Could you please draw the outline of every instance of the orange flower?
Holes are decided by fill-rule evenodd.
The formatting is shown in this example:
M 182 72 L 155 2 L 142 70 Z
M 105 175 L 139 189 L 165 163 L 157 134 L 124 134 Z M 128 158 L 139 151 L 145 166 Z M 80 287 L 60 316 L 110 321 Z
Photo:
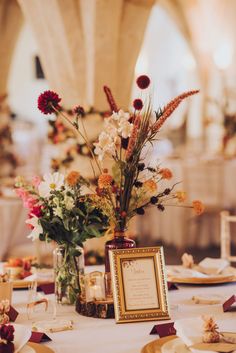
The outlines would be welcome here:
M 186 201 L 187 196 L 186 192 L 182 191 L 177 191 L 175 194 L 175 197 L 179 200 L 177 201 L 182 202 Z
M 198 200 L 194 200 L 192 203 L 194 211 L 195 211 L 196 215 L 201 215 L 204 211 L 205 208 L 202 202 Z
M 148 191 L 152 192 L 156 192 L 157 190 L 157 184 L 153 179 L 149 179 L 147 180 L 143 183 L 143 187 L 147 189 Z
M 73 187 L 74 186 L 77 184 L 80 178 L 80 173 L 76 171 L 71 171 L 68 175 L 66 179 L 66 181 L 68 185 Z
M 167 168 L 164 168 L 160 170 L 159 173 L 160 175 L 161 173 L 162 179 L 167 179 L 167 180 L 171 179 L 173 175 L 171 170 Z
M 98 185 L 100 189 L 105 189 L 110 187 L 113 180 L 112 176 L 106 173 L 100 175 L 98 181 Z

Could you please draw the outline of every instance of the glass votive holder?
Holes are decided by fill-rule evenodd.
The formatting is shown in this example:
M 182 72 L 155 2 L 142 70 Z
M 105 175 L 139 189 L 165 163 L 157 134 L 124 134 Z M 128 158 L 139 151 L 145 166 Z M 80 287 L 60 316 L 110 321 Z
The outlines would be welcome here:
M 97 301 L 101 301 L 106 299 L 105 290 L 104 276 L 103 272 L 95 271 L 85 276 L 85 294 L 86 302 Z
M 112 283 L 111 278 L 111 274 L 110 272 L 106 272 L 104 276 L 105 284 L 105 289 L 106 299 L 108 300 L 112 300 L 113 298 Z
M 0 273 L 0 302 L 6 300 L 8 300 L 11 305 L 12 299 L 12 294 L 13 284 L 10 279 L 10 275 L 9 271 L 5 270 L 7 271 Z

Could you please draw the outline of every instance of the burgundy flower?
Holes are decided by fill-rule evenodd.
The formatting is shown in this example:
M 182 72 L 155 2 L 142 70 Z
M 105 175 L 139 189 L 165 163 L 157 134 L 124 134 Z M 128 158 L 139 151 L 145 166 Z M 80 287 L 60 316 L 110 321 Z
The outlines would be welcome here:
M 8 342 L 12 342 L 14 339 L 14 331 L 15 331 L 13 326 L 11 325 L 7 325 L 4 324 L 0 325 L 0 338 L 6 340 Z
M 42 206 L 40 205 L 35 205 L 30 209 L 29 216 L 31 219 L 32 215 L 34 215 L 39 218 L 42 216 Z
M 49 90 L 44 92 L 38 97 L 38 108 L 42 113 L 46 114 L 50 114 L 54 112 L 55 111 L 54 108 L 58 110 L 58 109 L 62 108 L 59 105 L 59 101 L 60 103 L 61 99 L 58 95 L 58 94 L 52 91 Z
M 113 112 L 118 112 L 118 108 L 113 96 L 110 88 L 106 86 L 103 87 L 103 88 L 108 102 L 111 110 Z
M 135 99 L 133 102 L 133 106 L 135 109 L 136 110 L 141 110 L 143 107 L 143 103 L 141 99 Z
M 142 75 L 138 77 L 136 81 L 137 85 L 140 89 L 146 89 L 150 84 L 150 78 L 146 75 Z
M 77 115 L 81 115 L 82 117 L 85 116 L 85 112 L 83 107 L 78 105 L 79 106 L 74 107 L 73 112 L 73 113 Z

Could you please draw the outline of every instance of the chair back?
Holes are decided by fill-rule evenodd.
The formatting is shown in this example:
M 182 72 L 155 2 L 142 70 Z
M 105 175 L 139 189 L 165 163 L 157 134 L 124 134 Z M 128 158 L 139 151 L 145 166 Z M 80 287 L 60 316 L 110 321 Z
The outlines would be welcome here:
M 228 211 L 222 211 L 221 214 L 221 258 L 225 259 L 231 262 L 236 262 L 236 256 L 232 256 L 231 253 L 231 236 L 230 225 L 231 221 L 236 223 L 236 216 L 230 215 Z

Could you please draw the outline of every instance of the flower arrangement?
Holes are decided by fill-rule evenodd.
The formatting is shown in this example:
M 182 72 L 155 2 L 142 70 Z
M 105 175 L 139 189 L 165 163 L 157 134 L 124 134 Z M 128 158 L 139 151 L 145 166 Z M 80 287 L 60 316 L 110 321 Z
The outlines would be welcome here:
M 44 175 L 42 180 L 38 177 L 34 177 L 32 183 L 27 183 L 22 177 L 18 177 L 16 181 L 16 194 L 21 197 L 24 205 L 29 211 L 29 218 L 26 222 L 32 230 L 28 237 L 34 239 L 38 239 L 42 241 L 53 241 L 60 245 L 67 244 L 74 247 L 78 246 L 82 246 L 84 241 L 89 238 L 98 237 L 102 236 L 107 229 L 108 225 L 108 218 L 100 206 L 101 202 L 100 197 L 92 194 L 82 194 L 82 188 L 88 186 L 87 182 L 78 172 L 72 171 L 65 178 L 64 175 L 57 172 L 52 174 Z
M 101 206 L 101 197 L 90 193 L 83 193 L 82 189 L 88 186 L 87 182 L 78 172 L 74 171 L 69 173 L 65 179 L 64 175 L 57 172 L 52 174 L 45 175 L 42 180 L 38 177 L 34 177 L 32 183 L 28 183 L 22 178 L 17 178 L 16 185 L 16 193 L 22 198 L 24 206 L 29 209 L 29 218 L 26 222 L 32 230 L 28 237 L 34 240 L 37 239 L 48 242 L 52 241 L 60 245 L 54 252 L 54 262 L 56 293 L 58 302 L 69 304 L 74 304 L 77 295 L 80 291 L 80 280 L 79 276 L 83 273 L 84 269 L 83 250 L 83 242 L 90 238 L 103 236 L 109 225 L 108 218 Z
M 156 136 L 165 122 L 171 115 L 176 108 L 187 98 L 198 93 L 198 90 L 186 92 L 178 96 L 170 102 L 162 109 L 161 108 L 156 112 L 152 112 L 150 100 L 145 105 L 139 97 L 133 101 L 133 111 L 125 112 L 118 108 L 110 89 L 104 85 L 104 90 L 112 113 L 109 117 L 105 118 L 104 129 L 100 134 L 97 142 L 94 143 L 95 151 L 88 141 L 86 131 L 83 125 L 79 128 L 78 120 L 83 117 L 83 109 L 79 106 L 73 110 L 74 114 L 73 118 L 67 116 L 62 112 L 60 112 L 60 98 L 56 93 L 49 91 L 42 93 L 38 100 L 38 108 L 45 114 L 50 114 L 54 112 L 61 115 L 67 122 L 75 128 L 80 137 L 84 139 L 93 158 L 92 168 L 95 174 L 95 169 L 99 170 L 98 183 L 96 190 L 97 196 L 103 199 L 108 213 L 111 226 L 121 231 L 125 229 L 130 219 L 137 214 L 143 216 L 147 207 L 154 206 L 160 211 L 164 211 L 165 207 L 172 204 L 179 205 L 186 207 L 192 207 L 198 215 L 202 213 L 204 208 L 202 204 L 199 200 L 194 200 L 192 205 L 184 206 L 183 203 L 186 198 L 186 194 L 180 190 L 175 190 L 177 184 L 166 187 L 165 181 L 169 181 L 172 177 L 172 173 L 169 169 L 158 166 L 152 167 L 145 164 L 145 156 L 143 152 L 145 147 L 152 144 L 156 139 Z M 143 75 L 137 78 L 136 83 L 141 90 L 147 89 L 150 84 L 149 76 Z M 113 163 L 111 173 L 102 165 L 107 158 L 113 159 Z

